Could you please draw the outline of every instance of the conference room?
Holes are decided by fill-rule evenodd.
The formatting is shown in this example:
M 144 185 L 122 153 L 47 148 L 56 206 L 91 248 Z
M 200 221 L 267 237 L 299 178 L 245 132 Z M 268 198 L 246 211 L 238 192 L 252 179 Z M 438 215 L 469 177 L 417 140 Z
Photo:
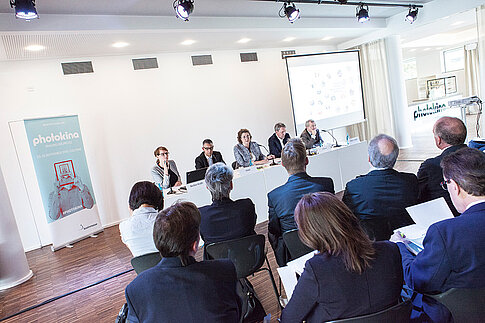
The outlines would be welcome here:
M 284 123 L 291 137 L 298 137 L 305 126 L 295 113 L 294 90 L 290 72 L 294 59 L 358 50 L 362 85 L 360 115 L 355 121 L 336 125 L 316 121 L 325 143 L 315 156 L 309 156 L 309 175 L 333 177 L 337 195 L 351 179 L 368 171 L 367 143 L 380 132 L 395 137 L 402 151 L 395 169 L 415 173 L 423 160 L 439 153 L 432 139 L 433 118 L 413 121 L 414 106 L 422 103 L 430 105 L 444 95 L 426 93 L 428 81 L 456 75 L 456 90 L 448 101 L 477 96 L 485 82 L 476 82 L 474 93 L 465 89 L 465 71 L 445 73 L 431 69 L 430 61 L 437 64 L 429 54 L 476 43 L 479 58 L 483 39 L 479 37 L 426 50 L 417 41 L 436 34 L 468 27 L 483 30 L 479 22 L 470 27 L 470 17 L 481 16 L 483 1 L 412 1 L 419 6 L 416 22 L 406 21 L 410 3 L 397 1 L 404 7 L 368 6 L 369 22 L 358 22 L 355 5 L 305 3 L 293 2 L 302 16 L 291 23 L 285 15 L 282 2 L 230 0 L 221 5 L 218 0 L 194 1 L 188 22 L 176 17 L 172 3 L 127 2 L 87 1 L 80 3 L 63 3 L 47 0 L 35 4 L 39 17 L 28 21 L 15 17 L 15 10 L 7 2 L 0 4 L 2 104 L 0 141 L 4 151 L 0 159 L 3 213 L 8 224 L 1 231 L 4 248 L 12 252 L 1 256 L 1 266 L 18 272 L 12 259 L 18 259 L 28 271 L 13 282 L 24 281 L 15 287 L 8 280 L 0 292 L 0 319 L 59 296 L 111 277 L 116 277 L 6 320 L 50 319 L 55 321 L 114 320 L 125 300 L 124 289 L 136 276 L 130 263 L 132 256 L 121 240 L 118 225 L 130 216 L 128 201 L 131 186 L 138 181 L 153 181 L 150 171 L 156 161 L 152 151 L 158 146 L 165 146 L 176 164 L 187 193 L 165 194 L 165 208 L 178 199 L 186 199 L 200 206 L 211 203 L 211 196 L 202 184 L 193 188 L 186 182 L 186 173 L 195 169 L 194 160 L 201 152 L 202 140 L 210 138 L 229 166 L 235 159 L 233 151 L 239 129 L 248 128 L 254 141 L 266 147 L 276 122 Z M 71 165 L 90 191 L 95 204 L 82 222 L 71 220 L 68 225 L 77 233 L 73 236 L 61 228 L 53 232 L 44 204 L 43 191 L 51 192 L 53 179 L 45 185 L 39 177 L 31 138 L 38 138 L 35 132 L 27 129 L 29 123 L 37 120 L 74 117 L 76 121 L 68 132 L 80 136 L 84 163 Z M 233 198 L 251 197 L 256 207 L 257 220 L 256 233 L 266 234 L 268 217 L 267 192 L 286 181 L 287 175 L 282 166 L 263 165 L 262 169 L 255 168 L 235 170 Z M 281 313 L 269 280 L 261 272 L 251 281 L 266 310 L 275 319 Z M 473 106 L 466 117 L 470 139 L 484 136 L 475 132 L 477 116 Z M 53 178 L 71 164 L 49 165 L 46 172 Z M 269 263 L 278 282 L 277 266 L 271 248 L 267 243 Z M 479 80 L 485 58 L 471 68 Z M 414 56 L 417 73 L 415 79 L 407 75 Z M 53 130 L 53 142 L 61 130 Z M 337 141 L 344 147 L 330 148 Z M 428 55 L 429 59 L 420 64 L 420 59 Z M 484 128 L 483 118 L 477 122 Z

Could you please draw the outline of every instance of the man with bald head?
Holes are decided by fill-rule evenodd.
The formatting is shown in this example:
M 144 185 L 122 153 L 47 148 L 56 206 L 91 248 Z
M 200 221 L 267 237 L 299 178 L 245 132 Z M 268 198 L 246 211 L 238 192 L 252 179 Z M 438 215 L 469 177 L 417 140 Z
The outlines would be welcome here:
M 439 156 L 425 160 L 421 165 L 417 173 L 419 188 L 418 200 L 420 203 L 432 200 L 440 197 L 444 197 L 453 213 L 456 217 L 460 214 L 452 204 L 449 193 L 441 188 L 440 184 L 443 180 L 442 169 L 440 165 L 442 158 L 462 148 L 467 147 L 464 143 L 466 138 L 467 132 L 466 126 L 461 119 L 452 117 L 442 117 L 434 123 L 433 132 L 436 146 L 443 151 Z
M 371 140 L 368 147 L 369 161 L 372 167 L 369 173 L 357 177 L 346 184 L 343 201 L 360 221 L 362 227 L 371 239 L 380 240 L 388 240 L 394 229 L 414 223 L 404 208 L 417 204 L 417 179 L 415 174 L 399 172 L 393 169 L 399 154 L 399 150 L 396 139 L 381 133 Z

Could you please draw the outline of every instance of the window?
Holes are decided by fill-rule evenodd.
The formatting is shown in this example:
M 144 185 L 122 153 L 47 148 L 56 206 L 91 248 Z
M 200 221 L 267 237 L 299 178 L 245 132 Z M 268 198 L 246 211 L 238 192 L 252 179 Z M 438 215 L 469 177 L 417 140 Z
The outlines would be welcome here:
M 403 61 L 403 69 L 405 80 L 416 78 L 417 78 L 416 58 L 410 58 L 412 59 L 407 59 Z
M 464 69 L 464 50 L 462 47 L 458 48 L 443 51 L 444 72 L 448 72 L 457 70 Z

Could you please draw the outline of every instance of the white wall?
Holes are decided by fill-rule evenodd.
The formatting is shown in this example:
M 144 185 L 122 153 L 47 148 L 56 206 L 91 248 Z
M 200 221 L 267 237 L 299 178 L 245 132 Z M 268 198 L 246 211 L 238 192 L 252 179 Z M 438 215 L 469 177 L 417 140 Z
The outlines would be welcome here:
M 130 56 L 87 58 L 93 61 L 94 73 L 90 74 L 64 76 L 60 66 L 61 60 L 3 62 L 0 65 L 0 94 L 2 98 L 0 141 L 2 152 L 0 161 L 24 247 L 27 251 L 40 246 L 32 220 L 32 214 L 8 128 L 8 122 L 30 118 L 75 114 L 79 115 L 87 157 L 102 223 L 106 226 L 120 221 L 128 216 L 127 198 L 131 187 L 136 181 L 151 180 L 150 170 L 155 160 L 153 153 L 154 148 L 160 145 L 167 146 L 185 181 L 185 172 L 194 168 L 194 159 L 201 151 L 201 141 L 208 136 L 214 141 L 216 150 L 220 150 L 228 164 L 234 160 L 232 148 L 236 141 L 237 131 L 243 127 L 250 129 L 256 142 L 267 145 L 267 138 L 272 134 L 274 122 L 284 122 L 293 137 L 294 129 L 285 64 L 278 49 L 257 50 L 259 62 L 240 63 L 238 51 L 212 52 L 214 65 L 192 67 L 189 53 L 149 55 L 158 57 L 159 69 L 137 71 L 133 70 Z M 323 52 L 335 48 L 297 48 L 297 53 Z

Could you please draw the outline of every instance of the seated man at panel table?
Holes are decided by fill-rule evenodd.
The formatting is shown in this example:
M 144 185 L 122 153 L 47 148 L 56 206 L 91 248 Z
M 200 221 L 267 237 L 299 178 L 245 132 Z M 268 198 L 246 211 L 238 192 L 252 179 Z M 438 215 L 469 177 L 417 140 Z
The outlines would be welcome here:
M 218 151 L 214 151 L 214 147 L 213 143 L 211 139 L 204 139 L 202 148 L 203 152 L 195 159 L 195 169 L 200 169 L 209 167 L 214 164 L 220 162 L 225 163 L 220 152 Z
M 301 139 L 305 145 L 306 149 L 310 149 L 316 146 L 320 146 L 323 141 L 320 135 L 320 133 L 316 126 L 316 124 L 314 120 L 310 119 L 305 122 L 305 128 L 301 134 L 300 137 Z
M 281 152 L 284 146 L 290 138 L 290 135 L 286 132 L 286 128 L 285 124 L 281 123 L 276 123 L 274 127 L 275 133 L 273 133 L 271 137 L 268 139 L 269 153 L 275 157 L 276 158 L 281 158 Z
M 212 196 L 213 204 L 198 208 L 201 214 L 201 223 L 200 230 L 201 236 L 206 244 L 230 240 L 256 234 L 254 230 L 257 217 L 255 211 L 255 207 L 250 198 L 239 199 L 234 201 L 230 199 L 229 195 L 233 187 L 233 171 L 227 166 L 221 163 L 217 163 L 209 167 L 205 175 L 205 183 Z
M 389 239 L 394 229 L 409 225 L 414 223 L 404 208 L 417 204 L 417 179 L 415 174 L 399 172 L 393 169 L 398 157 L 399 149 L 395 139 L 381 133 L 371 140 L 368 147 L 369 161 L 373 167 L 369 173 L 359 176 L 347 183 L 343 197 L 343 201 L 360 221 L 361 226 L 371 239 L 378 241 Z
M 485 154 L 473 148 L 464 148 L 442 158 L 441 165 L 443 172 L 443 185 L 448 191 L 454 205 L 459 212 L 463 212 L 459 217 L 443 220 L 430 226 L 423 241 L 424 249 L 416 256 L 410 253 L 403 243 L 397 243 L 401 253 L 404 276 L 407 286 L 419 293 L 434 294 L 444 292 L 452 288 L 485 288 L 485 282 L 485 217 Z M 451 315 L 446 308 L 429 297 L 418 295 L 412 303 L 417 307 L 422 307 L 422 311 L 416 314 L 425 321 L 442 322 L 452 321 Z M 400 234 L 393 234 L 392 241 L 404 241 Z
M 222 323 L 231 322 L 238 323 L 240 316 L 240 300 L 236 293 L 236 287 L 237 279 L 234 264 L 228 259 L 212 260 L 197 262 L 194 257 L 198 248 L 199 238 L 200 212 L 192 202 L 180 202 L 160 212 L 155 222 L 153 233 L 153 238 L 156 246 L 163 258 L 157 265 L 141 273 L 126 287 L 125 294 L 128 306 L 128 319 L 130 323 L 137 322 L 217 322 Z
M 432 200 L 440 197 L 444 197 L 454 215 L 458 217 L 459 213 L 453 205 L 451 201 L 449 193 L 441 188 L 440 184 L 443 180 L 442 170 L 440 164 L 442 158 L 462 148 L 467 147 L 464 143 L 467 135 L 467 130 L 465 125 L 462 120 L 452 117 L 442 117 L 433 125 L 433 132 L 436 146 L 443 151 L 439 156 L 425 160 L 421 165 L 418 171 L 417 175 L 419 187 L 419 191 L 418 200 L 420 203 Z
M 294 138 L 289 140 L 282 150 L 282 165 L 288 173 L 289 177 L 286 183 L 268 193 L 269 220 L 268 223 L 268 239 L 274 251 L 275 257 L 279 266 L 284 266 L 290 258 L 288 251 L 282 238 L 283 233 L 297 228 L 294 218 L 294 211 L 297 204 L 303 195 L 314 192 L 320 192 L 324 191 L 334 193 L 334 184 L 332 179 L 327 177 L 311 177 L 306 172 L 306 166 L 308 163 L 305 146 L 300 138 Z

